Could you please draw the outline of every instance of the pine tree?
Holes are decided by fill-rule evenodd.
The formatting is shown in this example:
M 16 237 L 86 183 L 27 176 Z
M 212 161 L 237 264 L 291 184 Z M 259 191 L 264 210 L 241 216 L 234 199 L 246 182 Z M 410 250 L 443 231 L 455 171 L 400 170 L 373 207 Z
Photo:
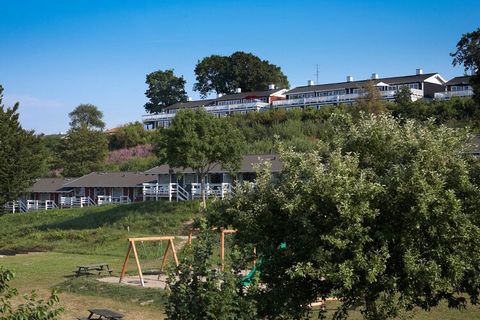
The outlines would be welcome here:
M 11 108 L 6 108 L 3 104 L 3 87 L 0 85 L 0 205 L 8 201 L 15 200 L 32 184 L 34 179 L 39 176 L 45 165 L 45 150 L 41 142 L 39 137 L 35 135 L 33 131 L 24 130 L 19 123 L 19 112 L 18 114 L 19 103 L 17 103 Z

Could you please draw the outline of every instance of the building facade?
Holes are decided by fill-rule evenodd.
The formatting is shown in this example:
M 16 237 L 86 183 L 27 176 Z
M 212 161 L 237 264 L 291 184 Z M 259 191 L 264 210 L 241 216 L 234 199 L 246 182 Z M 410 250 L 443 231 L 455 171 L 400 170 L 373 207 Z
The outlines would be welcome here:
M 146 129 L 154 129 L 160 127 L 168 127 L 178 111 L 184 109 L 193 109 L 204 108 L 207 112 L 215 115 L 219 117 L 227 116 L 236 113 L 240 113 L 244 114 L 250 112 L 255 112 L 264 110 L 270 108 L 271 104 L 276 101 L 285 99 L 284 93 L 288 90 L 284 89 L 275 89 L 274 85 L 270 85 L 268 89 L 264 91 L 242 92 L 239 87 L 234 94 L 220 95 L 214 99 L 198 100 L 179 103 L 166 107 L 162 113 L 147 115 L 142 116 L 142 121 Z
M 450 80 L 445 84 L 444 91 L 435 93 L 435 100 L 448 100 L 454 97 L 469 97 L 473 96 L 473 89 L 470 83 L 471 76 L 466 75 L 462 76 L 456 77 Z
M 297 87 L 285 93 L 286 99 L 281 101 L 273 102 L 272 108 L 300 108 L 309 107 L 318 108 L 325 105 L 351 104 L 365 95 L 364 88 L 367 82 L 372 82 L 374 86 L 378 89 L 382 98 L 386 100 L 394 100 L 396 93 L 404 87 L 408 87 L 411 92 L 411 99 L 413 101 L 423 98 L 433 99 L 435 92 L 443 91 L 446 81 L 437 73 L 429 73 L 425 74 L 422 69 L 417 69 L 414 75 L 380 78 L 378 74 L 374 73 L 370 79 L 355 81 L 352 76 L 347 76 L 346 82 L 321 84 L 316 85 L 311 81 L 305 86 Z

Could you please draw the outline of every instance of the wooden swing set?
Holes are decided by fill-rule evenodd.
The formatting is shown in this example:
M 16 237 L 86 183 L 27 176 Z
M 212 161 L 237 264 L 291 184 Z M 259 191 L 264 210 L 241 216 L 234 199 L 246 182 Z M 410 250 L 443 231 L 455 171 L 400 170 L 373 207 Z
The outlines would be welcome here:
M 125 275 L 129 260 L 130 255 L 133 250 L 134 256 L 139 277 L 142 287 L 146 286 L 145 285 L 142 269 L 140 262 L 136 245 L 136 242 L 142 242 L 140 243 L 149 242 L 159 242 L 166 241 L 168 243 L 163 255 L 161 267 L 161 271 L 162 273 L 167 262 L 169 250 L 171 250 L 173 255 L 176 266 L 178 267 L 179 263 L 176 252 L 173 240 L 176 238 L 172 236 L 162 236 L 160 237 L 154 237 L 132 238 L 128 238 L 129 245 L 125 260 L 122 269 L 119 281 L 120 284 L 125 276 Z M 157 277 L 160 278 L 160 275 Z
M 167 246 L 163 254 L 162 262 L 160 271 L 163 272 L 168 259 L 169 250 L 172 252 L 176 266 L 178 267 L 179 263 L 174 244 L 175 236 L 161 236 L 157 237 L 128 238 L 129 245 L 119 280 L 121 284 L 125 276 L 126 270 L 128 265 L 131 252 L 133 252 L 138 274 L 142 287 L 144 287 L 145 283 L 142 269 L 137 249 L 136 242 L 141 242 L 142 244 L 145 242 L 158 242 L 167 241 Z M 237 230 L 229 229 L 220 229 L 220 250 L 221 270 L 224 271 L 225 265 L 225 235 L 237 233 Z M 191 246 L 194 230 L 191 230 L 189 234 L 187 243 Z M 158 279 L 161 278 L 159 274 Z

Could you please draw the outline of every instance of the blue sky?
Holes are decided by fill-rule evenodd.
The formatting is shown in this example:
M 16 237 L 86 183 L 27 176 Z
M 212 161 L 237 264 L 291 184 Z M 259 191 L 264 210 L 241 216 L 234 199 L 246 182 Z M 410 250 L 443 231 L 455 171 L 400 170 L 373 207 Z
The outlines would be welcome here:
M 84 1 L 22 1 L 0 0 L 0 82 L 5 88 L 4 102 L 9 106 L 15 101 L 20 101 L 21 122 L 24 127 L 45 133 L 57 133 L 68 129 L 68 113 L 80 103 L 93 103 L 102 110 L 108 127 L 139 120 L 144 112 L 145 94 L 145 74 L 160 69 L 174 68 L 176 74 L 186 77 L 189 95 L 198 99 L 198 93 L 191 91 L 195 80 L 193 69 L 199 59 L 212 54 L 230 54 L 236 51 L 251 52 L 280 66 L 289 79 L 291 86 L 304 85 L 310 79 L 315 79 L 316 64 L 319 66 L 319 83 L 343 81 L 348 74 L 356 79 L 368 78 L 374 71 L 383 76 L 411 74 L 420 67 L 427 72 L 438 72 L 448 79 L 463 72 L 462 68 L 452 68 L 449 54 L 462 34 L 480 27 L 480 0 L 448 1 L 355 1 L 351 0 L 339 1 L 143 1 L 98 0 Z

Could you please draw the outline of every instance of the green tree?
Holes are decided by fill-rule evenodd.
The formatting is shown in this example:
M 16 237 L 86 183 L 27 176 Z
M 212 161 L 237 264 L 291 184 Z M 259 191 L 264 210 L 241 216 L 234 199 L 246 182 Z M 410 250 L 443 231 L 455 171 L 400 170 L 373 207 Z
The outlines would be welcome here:
M 72 111 L 68 114 L 71 120 L 70 125 L 73 128 L 79 128 L 85 126 L 90 129 L 104 130 L 105 124 L 103 120 L 103 113 L 95 106 L 91 104 L 82 104 L 78 106 Z
M 39 137 L 35 135 L 33 131 L 24 130 L 19 123 L 18 102 L 11 108 L 7 108 L 2 104 L 3 96 L 3 87 L 0 85 L 0 206 L 8 201 L 15 200 L 26 190 L 41 173 L 45 171 L 45 149 Z
M 336 295 L 342 304 L 336 312 L 336 320 L 348 317 L 348 308 L 360 306 L 366 319 L 391 319 L 416 307 L 428 310 L 445 300 L 449 307 L 459 308 L 466 305 L 466 296 L 472 304 L 477 304 L 480 290 L 480 260 L 479 161 L 464 155 L 466 135 L 460 131 L 429 123 L 423 124 L 410 120 L 400 122 L 387 115 L 364 115 L 356 125 L 345 114 L 335 118 L 334 134 L 331 140 L 323 140 L 314 151 L 303 153 L 279 150 L 285 167 L 279 176 L 271 177 L 268 168 L 261 171 L 255 187 L 237 188 L 237 195 L 218 216 L 225 226 L 230 225 L 238 230 L 236 238 L 241 246 L 256 245 L 257 253 L 264 258 L 260 282 L 265 284 L 258 300 L 259 318 L 299 319 L 309 312 L 308 305 L 318 299 Z M 276 248 L 285 241 L 287 249 L 280 251 Z
M 35 292 L 33 290 L 28 296 L 24 296 L 25 303 L 18 305 L 15 309 L 10 301 L 18 296 L 18 291 L 10 286 L 9 283 L 14 277 L 13 273 L 0 267 L 0 320 L 48 320 L 55 319 L 63 312 L 63 308 L 56 308 L 56 305 L 59 301 L 58 297 L 54 291 L 47 300 L 39 300 Z
M 410 88 L 406 86 L 402 86 L 401 89 L 396 92 L 394 98 L 395 103 L 399 105 L 399 106 L 406 107 L 410 105 L 412 103 L 411 92 Z
M 143 144 L 148 143 L 150 139 L 150 134 L 145 129 L 142 123 L 138 122 L 128 123 L 118 128 L 118 130 L 109 136 L 109 149 L 118 149 L 135 147 L 135 146 Z
M 240 88 L 244 91 L 266 90 L 269 84 L 275 84 L 277 88 L 288 88 L 289 84 L 288 80 L 279 67 L 270 63 L 266 60 L 262 60 L 258 57 L 250 53 L 240 52 L 236 52 L 229 56 L 225 56 L 213 55 L 205 58 L 198 62 L 195 68 L 196 79 L 197 81 L 194 86 L 194 90 L 199 91 L 204 98 L 210 93 L 232 93 L 236 88 Z
M 474 99 L 479 106 L 480 104 L 480 76 L 479 72 L 480 66 L 480 27 L 476 30 L 462 35 L 462 36 L 456 46 L 456 51 L 450 54 L 453 58 L 452 64 L 455 66 L 458 65 L 463 64 L 466 73 L 469 70 L 473 71 L 475 75 L 471 77 L 470 83 L 473 88 L 474 92 Z
M 380 92 L 371 80 L 366 82 L 363 88 L 362 87 L 363 95 L 356 101 L 356 106 L 358 110 L 368 113 L 378 114 L 382 113 L 386 111 L 386 107 L 382 98 Z
M 70 177 L 78 177 L 89 173 L 93 171 L 97 171 L 101 170 L 108 152 L 108 141 L 105 133 L 95 130 L 90 130 L 85 126 L 77 128 L 71 128 L 66 136 L 62 141 L 60 156 L 63 166 L 63 175 Z
M 243 148 L 243 137 L 239 131 L 228 123 L 225 118 L 218 118 L 202 109 L 197 110 L 182 110 L 177 113 L 169 127 L 158 132 L 156 147 L 157 153 L 161 162 L 169 164 L 172 167 L 190 168 L 194 170 L 200 179 L 201 183 L 203 206 L 206 207 L 205 181 L 208 174 L 215 165 L 221 165 L 225 168 L 235 171 L 239 167 Z
M 211 231 L 203 231 L 195 240 L 192 246 L 187 247 L 184 253 L 184 257 L 175 273 L 171 273 L 168 279 L 168 298 L 165 311 L 169 320 L 225 320 L 229 319 L 250 320 L 258 319 L 256 311 L 256 304 L 253 293 L 256 289 L 252 284 L 248 290 L 241 285 L 241 276 L 237 268 L 233 273 L 228 269 L 224 271 L 217 271 L 213 251 L 218 240 L 218 236 Z
M 145 105 L 145 110 L 149 113 L 159 113 L 166 107 L 178 103 L 187 101 L 187 95 L 185 89 L 185 84 L 186 82 L 183 76 L 178 77 L 174 75 L 174 69 L 170 69 L 165 71 L 159 70 L 151 73 L 146 76 L 146 83 L 149 87 L 145 93 L 149 100 Z

